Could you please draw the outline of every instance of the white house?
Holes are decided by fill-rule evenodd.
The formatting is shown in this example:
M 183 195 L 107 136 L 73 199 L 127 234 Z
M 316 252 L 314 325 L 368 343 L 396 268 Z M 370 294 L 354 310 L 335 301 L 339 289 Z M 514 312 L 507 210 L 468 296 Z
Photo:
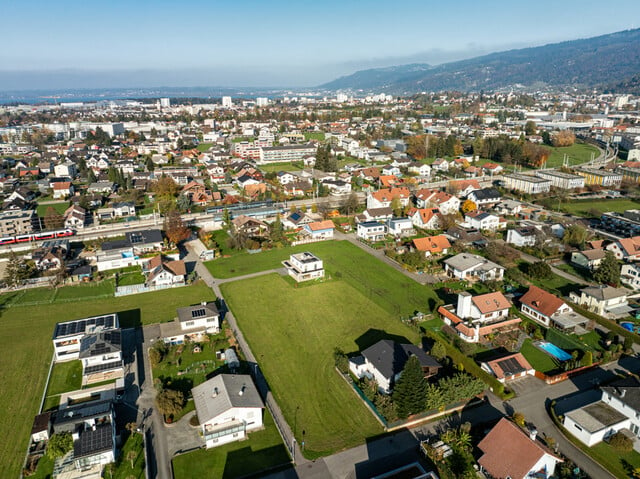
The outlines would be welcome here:
M 405 187 L 399 187 L 395 188 L 381 189 L 374 192 L 370 192 L 367 198 L 367 208 L 380 208 L 389 207 L 392 205 L 392 201 L 397 198 L 401 207 L 406 207 L 409 203 L 411 195 L 409 189 Z
M 399 218 L 389 218 L 387 221 L 387 229 L 388 233 L 397 237 L 406 236 L 410 236 L 416 233 L 415 232 L 411 218 L 405 217 Z
M 592 312 L 611 319 L 615 319 L 627 316 L 633 309 L 629 307 L 627 298 L 629 290 L 622 288 L 617 288 L 606 285 L 600 285 L 583 288 L 579 294 L 575 292 L 571 292 L 569 296 L 571 301 L 587 309 Z
M 420 162 L 413 162 L 409 164 L 408 168 L 408 172 L 416 174 L 420 176 L 426 176 L 424 177 L 430 176 L 431 172 L 431 166 Z
M 445 273 L 451 277 L 461 279 L 477 279 L 481 281 L 485 281 L 494 280 L 498 281 L 502 280 L 504 274 L 505 268 L 481 256 L 469 253 L 462 253 L 447 259 L 444 262 Z
M 191 389 L 202 433 L 206 448 L 211 448 L 246 438 L 248 432 L 263 428 L 263 414 L 264 404 L 250 375 L 241 375 L 221 374 Z
M 315 240 L 326 240 L 333 239 L 335 227 L 334 223 L 330 220 L 325 220 L 323 221 L 318 221 L 304 224 L 301 232 L 303 235 Z
M 80 343 L 85 334 L 90 334 L 99 331 L 105 331 L 119 328 L 118 315 L 115 313 L 59 323 L 54 327 L 53 342 L 55 357 L 55 362 L 79 359 L 80 351 L 81 347 Z
M 600 400 L 577 409 L 565 413 L 563 424 L 568 431 L 586 445 L 592 446 L 606 439 L 610 436 L 622 430 L 627 431 L 632 437 L 634 441 L 634 448 L 636 452 L 640 447 L 640 404 L 638 400 L 640 396 L 640 381 L 632 376 L 618 380 L 602 388 L 602 395 Z
M 427 208 L 417 209 L 415 208 L 410 210 L 408 215 L 415 227 L 427 230 L 434 230 L 440 228 L 441 222 L 441 214 L 438 208 Z
M 106 381 L 124 377 L 124 367 L 122 353 L 122 345 L 121 330 L 119 329 L 99 330 L 92 333 L 85 334 L 80 340 L 80 344 L 79 359 L 81 360 L 83 369 L 83 385 Z
M 572 252 L 571 257 L 571 263 L 575 264 L 582 267 L 593 271 L 598 268 L 601 262 L 604 258 L 606 254 L 606 251 L 602 249 L 591 249 L 582 251 Z
M 65 228 L 78 230 L 84 228 L 86 221 L 86 210 L 79 206 L 75 205 L 70 207 L 65 211 L 64 216 L 64 224 Z
M 288 273 L 296 282 L 300 282 L 318 279 L 324 277 L 324 272 L 323 261 L 308 251 L 307 252 L 291 254 L 289 259 L 282 262 Z
M 202 339 L 205 334 L 217 334 L 220 330 L 220 315 L 215 302 L 203 302 L 197 305 L 179 308 L 177 310 L 177 316 L 173 322 L 165 323 L 160 323 L 161 335 L 165 343 L 180 344 L 186 339 L 197 341 Z
M 545 326 L 545 327 L 554 326 L 566 331 L 573 332 L 579 327 L 583 328 L 590 320 L 578 314 L 562 300 L 556 296 L 536 286 L 532 285 L 527 292 L 520 298 L 521 306 L 521 311 L 524 315 Z
M 501 194 L 494 188 L 484 188 L 477 190 L 471 191 L 467 196 L 467 198 L 475 203 L 478 208 L 484 207 L 485 206 L 494 205 L 500 202 L 501 198 Z
M 465 215 L 465 222 L 469 227 L 484 231 L 496 231 L 502 228 L 506 225 L 498 216 L 477 210 L 476 211 L 470 212 Z
M 535 246 L 537 239 L 538 235 L 537 230 L 533 227 L 521 227 L 513 229 L 507 231 L 506 243 L 521 247 L 531 246 Z
M 634 290 L 640 290 L 640 266 L 636 263 L 632 263 L 630 264 L 624 264 L 621 269 L 620 277 L 621 283 L 629 287 Z
M 356 236 L 368 241 L 378 241 L 384 239 L 387 233 L 388 229 L 386 224 L 384 223 L 374 221 L 357 223 Z
M 161 286 L 184 285 L 186 281 L 186 266 L 183 260 L 172 260 L 160 255 L 158 255 L 142 262 L 142 271 L 146 276 L 146 284 L 150 286 Z
M 415 203 L 418 209 L 419 208 L 437 207 L 442 214 L 448 214 L 457 213 L 460 207 L 460 200 L 455 196 L 443 191 L 424 189 L 420 189 L 415 194 Z

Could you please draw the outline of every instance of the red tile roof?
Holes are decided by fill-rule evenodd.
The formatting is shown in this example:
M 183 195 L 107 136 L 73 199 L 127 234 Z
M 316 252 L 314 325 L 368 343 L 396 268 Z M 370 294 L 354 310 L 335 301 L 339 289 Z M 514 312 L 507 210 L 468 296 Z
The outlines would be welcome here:
M 509 300 L 500 292 L 494 292 L 473 297 L 472 301 L 482 314 L 485 314 L 510 308 L 511 304 Z
M 560 298 L 536 286 L 531 285 L 527 292 L 522 297 L 520 301 L 524 304 L 546 316 L 550 317 L 560 308 L 565 304 Z
M 433 253 L 440 253 L 452 246 L 446 237 L 441 235 L 427 237 L 414 239 L 413 243 L 418 251 L 421 251 Z

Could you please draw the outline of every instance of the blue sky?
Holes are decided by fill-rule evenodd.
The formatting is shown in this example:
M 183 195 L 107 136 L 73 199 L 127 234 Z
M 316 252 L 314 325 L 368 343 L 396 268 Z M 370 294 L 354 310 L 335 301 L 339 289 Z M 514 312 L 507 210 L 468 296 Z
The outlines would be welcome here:
M 292 1 L 274 0 L 251 1 L 187 0 L 182 1 L 114 0 L 106 2 L 31 0 L 4 0 L 2 8 L 4 46 L 0 51 L 0 89 L 37 88 L 67 82 L 71 87 L 154 86 L 313 86 L 359 69 L 415 62 L 440 63 L 497 51 L 594 36 L 640 26 L 640 4 L 637 0 L 600 2 L 575 0 L 526 2 L 514 1 L 371 1 L 341 0 Z

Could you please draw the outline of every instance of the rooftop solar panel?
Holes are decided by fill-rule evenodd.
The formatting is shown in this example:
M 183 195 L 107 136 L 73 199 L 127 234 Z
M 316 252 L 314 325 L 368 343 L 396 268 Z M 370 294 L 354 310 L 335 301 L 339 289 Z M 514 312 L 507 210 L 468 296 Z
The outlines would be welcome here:
M 514 358 L 508 358 L 498 362 L 501 369 L 508 375 L 514 375 L 525 371 L 521 364 Z
M 191 314 L 193 318 L 198 318 L 203 317 L 207 314 L 206 313 L 205 309 L 201 308 L 202 309 L 198 309 L 191 311 Z

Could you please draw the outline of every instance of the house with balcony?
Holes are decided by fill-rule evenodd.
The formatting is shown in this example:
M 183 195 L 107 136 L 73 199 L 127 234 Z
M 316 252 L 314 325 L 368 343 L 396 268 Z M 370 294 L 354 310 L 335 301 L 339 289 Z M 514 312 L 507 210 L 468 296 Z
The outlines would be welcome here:
M 323 261 L 310 252 L 299 253 L 291 254 L 289 259 L 282 262 L 283 266 L 287 269 L 288 274 L 297 282 L 302 282 L 322 278 L 324 277 L 324 272 Z
M 598 285 L 584 288 L 577 292 L 570 292 L 569 297 L 572 302 L 581 306 L 590 311 L 606 318 L 613 319 L 623 318 L 629 315 L 633 310 L 628 303 L 628 296 L 630 291 L 625 288 L 618 288 L 607 285 Z
M 76 320 L 57 323 L 54 329 L 53 337 L 54 357 L 56 362 L 79 359 L 81 348 L 81 339 L 87 334 L 91 334 L 100 331 L 106 331 L 115 329 L 119 329 L 118 313 L 111 314 L 97 316 Z
M 79 359 L 81 360 L 83 369 L 83 385 L 92 384 L 117 379 L 124 376 L 124 368 L 122 352 L 122 342 L 121 331 L 118 327 L 117 329 L 101 330 L 86 334 L 80 339 L 80 344 Z
M 199 385 L 192 389 L 192 393 L 205 447 L 210 448 L 245 439 L 249 432 L 263 428 L 263 414 L 264 404 L 250 375 L 242 375 L 220 374 Z
M 521 306 L 520 309 L 523 314 L 546 327 L 555 327 L 569 333 L 573 333 L 582 334 L 586 332 L 585 328 L 589 321 L 589 319 L 577 313 L 561 299 L 554 295 L 536 286 L 532 285 L 529 289 L 520 299 Z
M 475 343 L 488 334 L 516 329 L 521 320 L 517 317 L 511 318 L 508 311 L 513 304 L 500 292 L 496 292 L 475 296 L 465 291 L 458 294 L 457 306 L 451 305 L 439 306 L 438 312 L 444 322 L 454 330 L 463 341 Z
M 387 234 L 388 229 L 386 224 L 381 222 L 373 221 L 357 223 L 356 235 L 357 237 L 371 242 L 380 241 L 384 239 Z

